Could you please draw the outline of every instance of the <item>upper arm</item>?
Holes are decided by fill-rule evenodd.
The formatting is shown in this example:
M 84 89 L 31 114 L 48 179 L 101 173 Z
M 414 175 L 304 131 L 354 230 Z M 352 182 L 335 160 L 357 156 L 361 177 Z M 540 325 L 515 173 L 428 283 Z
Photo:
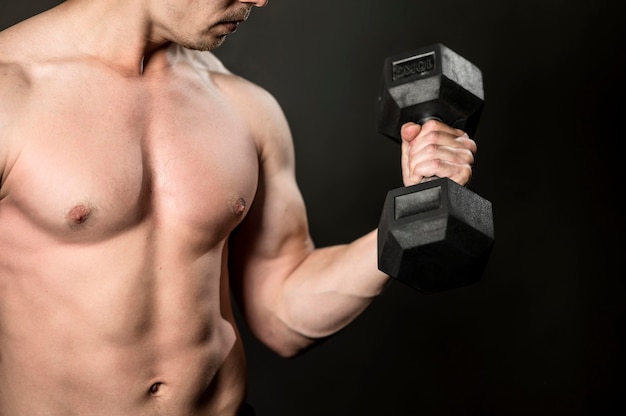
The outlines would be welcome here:
M 230 238 L 230 268 L 233 287 L 244 317 L 254 333 L 267 343 L 267 333 L 271 332 L 272 322 L 279 315 L 272 309 L 279 306 L 278 298 L 283 284 L 289 275 L 314 248 L 310 238 L 304 202 L 296 182 L 293 144 L 290 130 L 280 107 L 272 96 L 257 86 L 245 85 L 245 92 L 236 103 L 243 111 L 257 142 L 260 164 L 258 190 L 248 215 Z

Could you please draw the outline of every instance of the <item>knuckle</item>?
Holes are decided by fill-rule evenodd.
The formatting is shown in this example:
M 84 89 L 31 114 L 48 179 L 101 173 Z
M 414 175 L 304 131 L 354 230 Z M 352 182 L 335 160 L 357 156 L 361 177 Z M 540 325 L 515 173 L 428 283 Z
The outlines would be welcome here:
M 432 159 L 431 162 L 431 166 L 433 170 L 438 172 L 442 170 L 446 165 L 445 161 L 444 161 L 441 159 Z
M 437 153 L 439 151 L 440 147 L 437 143 L 431 142 L 424 148 L 424 152 L 429 155 L 433 155 Z
M 435 130 L 431 130 L 433 131 L 430 131 L 426 134 L 425 139 L 429 144 L 438 144 L 441 142 L 442 138 L 442 132 Z
M 435 119 L 431 119 L 423 123 L 423 128 L 428 129 L 426 130 L 434 129 L 438 128 L 440 126 L 441 122 Z
M 416 177 L 428 176 L 428 175 L 432 169 L 432 168 L 428 162 L 424 162 L 415 165 L 412 170 L 412 174 Z
M 466 166 L 461 172 L 462 179 L 464 183 L 468 183 L 470 180 L 472 176 L 472 169 L 468 166 Z
M 461 141 L 465 148 L 474 153 L 477 151 L 477 146 L 476 142 L 472 139 L 466 136 L 464 136 L 459 138 L 459 141 Z
M 470 165 L 474 163 L 474 155 L 471 151 L 467 150 L 463 150 L 457 153 L 459 160 L 460 163 L 464 163 Z

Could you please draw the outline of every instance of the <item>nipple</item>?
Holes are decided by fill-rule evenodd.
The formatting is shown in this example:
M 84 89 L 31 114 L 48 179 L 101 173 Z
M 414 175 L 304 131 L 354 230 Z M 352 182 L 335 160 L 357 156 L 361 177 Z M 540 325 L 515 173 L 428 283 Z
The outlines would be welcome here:
M 93 212 L 92 208 L 85 204 L 81 204 L 72 208 L 67 215 L 67 218 L 71 226 L 79 226 L 83 224 L 88 221 L 91 216 Z
M 246 206 L 246 200 L 243 198 L 239 198 L 235 203 L 233 208 L 235 215 L 239 216 L 243 214 L 245 212 Z

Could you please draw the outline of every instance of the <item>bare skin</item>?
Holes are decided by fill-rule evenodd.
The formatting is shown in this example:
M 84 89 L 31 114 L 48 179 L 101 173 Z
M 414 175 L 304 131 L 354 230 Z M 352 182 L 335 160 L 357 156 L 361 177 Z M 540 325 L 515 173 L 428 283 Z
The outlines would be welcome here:
M 228 297 L 232 288 L 253 334 L 284 357 L 298 354 L 347 325 L 380 293 L 389 278 L 377 270 L 375 232 L 346 245 L 316 249 L 309 238 L 305 208 L 296 184 L 290 132 L 279 106 L 267 92 L 228 72 L 210 52 L 192 52 L 174 44 L 207 50 L 218 46 L 254 6 L 263 6 L 265 1 L 208 0 L 73 0 L 0 34 L 0 362 L 0 395 L 0 415 L 236 415 L 245 398 L 245 358 Z M 406 184 L 418 183 L 423 176 L 446 176 L 464 184 L 470 179 L 475 144 L 461 132 L 432 121 L 424 126 L 405 125 L 402 164 Z

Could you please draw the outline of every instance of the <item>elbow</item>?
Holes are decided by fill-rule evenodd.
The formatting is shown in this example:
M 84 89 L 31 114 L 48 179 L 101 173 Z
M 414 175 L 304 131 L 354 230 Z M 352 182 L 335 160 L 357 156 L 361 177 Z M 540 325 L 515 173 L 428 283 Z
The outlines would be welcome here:
M 272 352 L 283 358 L 293 358 L 301 355 L 330 337 L 338 329 L 331 326 L 320 326 L 316 319 L 302 319 L 302 314 L 285 313 L 284 308 L 276 307 L 269 309 L 265 308 L 261 309 L 257 308 L 254 314 L 249 310 L 245 310 L 244 317 L 245 321 L 253 336 Z M 293 319 L 298 316 L 300 319 Z
M 323 341 L 323 339 L 310 337 L 282 325 L 278 328 L 275 327 L 270 330 L 262 331 L 252 331 L 254 335 L 263 345 L 274 353 L 283 358 L 296 358 Z
M 287 339 L 274 337 L 271 339 L 258 338 L 266 347 L 279 356 L 286 359 L 295 358 L 301 355 L 319 343 L 320 340 L 311 339 L 301 336 L 297 336 L 292 334 Z
M 282 345 L 278 346 L 270 346 L 266 344 L 269 349 L 277 355 L 282 358 L 288 359 L 295 358 L 299 356 L 305 352 L 308 348 L 300 348 L 293 346 Z

